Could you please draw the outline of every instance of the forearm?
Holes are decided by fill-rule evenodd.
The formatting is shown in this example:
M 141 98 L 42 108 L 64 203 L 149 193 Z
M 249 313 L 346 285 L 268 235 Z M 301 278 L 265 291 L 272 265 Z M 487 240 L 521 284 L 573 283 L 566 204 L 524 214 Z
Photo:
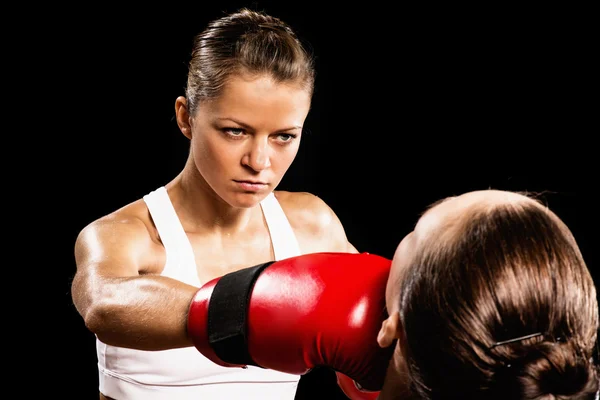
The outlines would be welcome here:
M 94 285 L 95 289 L 86 291 L 85 299 L 80 301 L 86 305 L 78 307 L 88 328 L 104 343 L 117 346 L 146 350 L 160 350 L 190 346 L 193 345 L 187 336 L 187 314 L 190 302 L 198 288 L 166 277 L 151 275 L 126 278 L 103 278 Z M 77 286 L 77 282 L 74 282 L 74 292 Z

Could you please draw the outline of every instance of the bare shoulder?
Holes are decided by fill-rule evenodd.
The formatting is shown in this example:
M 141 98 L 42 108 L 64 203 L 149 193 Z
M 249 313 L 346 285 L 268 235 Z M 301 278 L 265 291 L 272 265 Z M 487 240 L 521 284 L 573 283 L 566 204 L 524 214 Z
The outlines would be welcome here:
M 288 216 L 288 218 L 293 215 L 305 219 L 303 222 L 308 222 L 327 223 L 334 213 L 327 203 L 319 197 L 309 192 L 300 192 L 276 191 L 274 194 Z
M 83 241 L 85 242 L 98 235 L 102 236 L 123 233 L 121 234 L 131 233 L 138 234 L 146 232 L 148 227 L 146 213 L 140 199 L 108 214 L 100 217 L 84 226 L 79 233 L 77 239 L 77 243 Z M 113 239 L 118 239 L 118 237 L 113 237 Z
M 116 259 L 120 257 L 126 257 L 133 261 L 141 262 L 142 255 L 149 252 L 159 240 L 144 202 L 140 199 L 95 220 L 89 223 L 80 230 L 75 241 L 75 249 L 76 263 L 80 266 L 90 263 L 98 263 L 108 259 Z
M 348 241 L 344 228 L 340 220 L 334 211 L 323 199 L 309 192 L 300 192 L 276 191 L 275 195 L 292 226 L 299 240 L 305 244 L 304 248 L 309 248 L 310 252 L 321 251 L 356 251 Z

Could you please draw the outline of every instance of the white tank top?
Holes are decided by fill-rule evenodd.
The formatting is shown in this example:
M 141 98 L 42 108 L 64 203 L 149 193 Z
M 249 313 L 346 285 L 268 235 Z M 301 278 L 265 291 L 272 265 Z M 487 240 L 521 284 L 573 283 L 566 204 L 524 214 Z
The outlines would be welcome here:
M 212 362 L 193 347 L 159 351 L 143 351 L 107 345 L 96 338 L 99 376 L 99 389 L 104 395 L 119 400 L 213 400 L 229 400 L 244 399 L 279 400 L 294 399 L 300 376 L 250 366 L 246 369 L 222 367 Z M 162 274 L 200 288 L 193 250 L 164 186 L 143 197 L 146 203 L 166 251 L 166 262 Z M 272 193 L 260 203 L 270 234 L 276 260 L 301 255 L 299 245 L 287 219 L 276 197 Z

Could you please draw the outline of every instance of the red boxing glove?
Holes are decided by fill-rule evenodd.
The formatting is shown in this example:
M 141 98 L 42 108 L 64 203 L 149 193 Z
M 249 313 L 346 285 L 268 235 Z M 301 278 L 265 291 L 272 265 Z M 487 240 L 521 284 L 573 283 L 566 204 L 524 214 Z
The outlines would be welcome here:
M 362 388 L 357 386 L 356 382 L 340 372 L 336 372 L 337 383 L 340 388 L 345 395 L 350 399 L 355 400 L 377 400 L 381 391 L 367 391 Z
M 383 349 L 379 347 L 376 339 L 382 323 L 387 316 L 385 301 L 385 290 L 392 260 L 366 253 L 314 253 L 265 264 L 234 272 L 208 282 L 200 288 L 191 303 L 188 316 L 188 333 L 197 349 L 205 356 L 221 366 L 232 367 L 253 365 L 282 372 L 303 375 L 318 366 L 330 367 L 338 373 L 338 384 L 349 397 L 352 386 L 357 396 L 352 399 L 374 399 L 381 389 L 394 346 Z M 353 385 L 339 373 L 357 382 L 365 392 Z

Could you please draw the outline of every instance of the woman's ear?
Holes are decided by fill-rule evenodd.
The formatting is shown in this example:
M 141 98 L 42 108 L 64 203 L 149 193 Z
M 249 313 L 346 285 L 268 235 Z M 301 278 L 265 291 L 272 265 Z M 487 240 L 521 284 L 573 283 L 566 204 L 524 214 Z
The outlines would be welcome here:
M 401 327 L 400 314 L 396 311 L 390 315 L 387 319 L 383 321 L 382 326 L 378 334 L 377 341 L 380 347 L 385 348 L 390 346 L 394 343 L 396 339 L 400 338 L 401 334 Z
M 187 105 L 187 99 L 182 96 L 178 96 L 175 103 L 175 107 L 176 117 L 177 123 L 181 131 L 188 139 L 192 139 L 192 132 L 190 122 L 190 116 L 188 112 Z

